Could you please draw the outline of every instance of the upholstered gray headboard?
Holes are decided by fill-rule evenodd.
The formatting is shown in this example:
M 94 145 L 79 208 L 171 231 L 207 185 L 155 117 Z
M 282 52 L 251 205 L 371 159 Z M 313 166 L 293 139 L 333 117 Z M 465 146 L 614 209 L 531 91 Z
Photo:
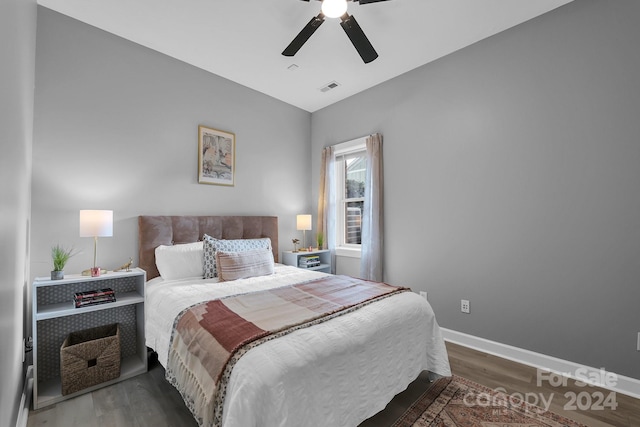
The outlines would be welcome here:
M 220 239 L 270 238 L 272 243 L 272 249 L 275 261 L 278 262 L 278 224 L 277 217 L 269 216 L 139 216 L 138 220 L 139 228 L 139 267 L 146 271 L 148 280 L 159 276 L 155 260 L 155 248 L 160 245 L 166 245 L 190 243 L 202 240 L 204 234 Z

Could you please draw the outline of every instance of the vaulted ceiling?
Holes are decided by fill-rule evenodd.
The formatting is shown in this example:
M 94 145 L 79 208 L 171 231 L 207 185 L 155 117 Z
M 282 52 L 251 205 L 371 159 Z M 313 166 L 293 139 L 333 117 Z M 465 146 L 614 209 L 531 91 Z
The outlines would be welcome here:
M 320 1 L 275 0 L 38 0 L 38 4 L 276 98 L 310 112 L 317 110 L 540 15 L 567 3 L 572 0 L 393 0 L 364 4 L 349 2 L 348 13 L 354 16 L 380 56 L 368 65 L 364 63 L 340 26 L 340 19 L 327 19 L 294 57 L 286 57 L 280 54 L 312 17 L 318 15 L 321 5 Z M 336 88 L 326 91 L 320 90 L 332 82 L 337 82 Z

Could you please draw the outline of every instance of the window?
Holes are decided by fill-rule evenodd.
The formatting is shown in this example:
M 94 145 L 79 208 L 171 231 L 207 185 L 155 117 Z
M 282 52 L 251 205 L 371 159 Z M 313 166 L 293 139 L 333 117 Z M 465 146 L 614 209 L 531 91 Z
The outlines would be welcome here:
M 359 139 L 336 145 L 336 190 L 337 200 L 336 231 L 337 235 L 336 244 L 338 248 L 360 251 L 361 237 L 362 217 L 364 205 L 366 168 L 366 138 Z

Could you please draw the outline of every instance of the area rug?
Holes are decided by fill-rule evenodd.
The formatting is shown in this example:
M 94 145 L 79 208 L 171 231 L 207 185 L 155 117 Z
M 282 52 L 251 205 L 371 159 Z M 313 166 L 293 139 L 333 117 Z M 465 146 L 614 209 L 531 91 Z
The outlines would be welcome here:
M 458 376 L 438 378 L 393 425 L 393 427 L 588 427 L 579 423 L 538 407 L 529 404 L 512 396 L 507 395 Z

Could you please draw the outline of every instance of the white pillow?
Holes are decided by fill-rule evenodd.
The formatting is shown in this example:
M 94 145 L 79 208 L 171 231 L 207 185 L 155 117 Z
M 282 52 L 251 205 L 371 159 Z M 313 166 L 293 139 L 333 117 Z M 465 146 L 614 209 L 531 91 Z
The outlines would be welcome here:
M 163 279 L 168 280 L 178 279 L 192 277 L 202 277 L 204 269 L 203 259 L 204 255 L 203 248 L 203 241 L 193 243 L 179 244 L 170 246 L 160 245 L 155 249 L 156 265 L 160 274 Z

